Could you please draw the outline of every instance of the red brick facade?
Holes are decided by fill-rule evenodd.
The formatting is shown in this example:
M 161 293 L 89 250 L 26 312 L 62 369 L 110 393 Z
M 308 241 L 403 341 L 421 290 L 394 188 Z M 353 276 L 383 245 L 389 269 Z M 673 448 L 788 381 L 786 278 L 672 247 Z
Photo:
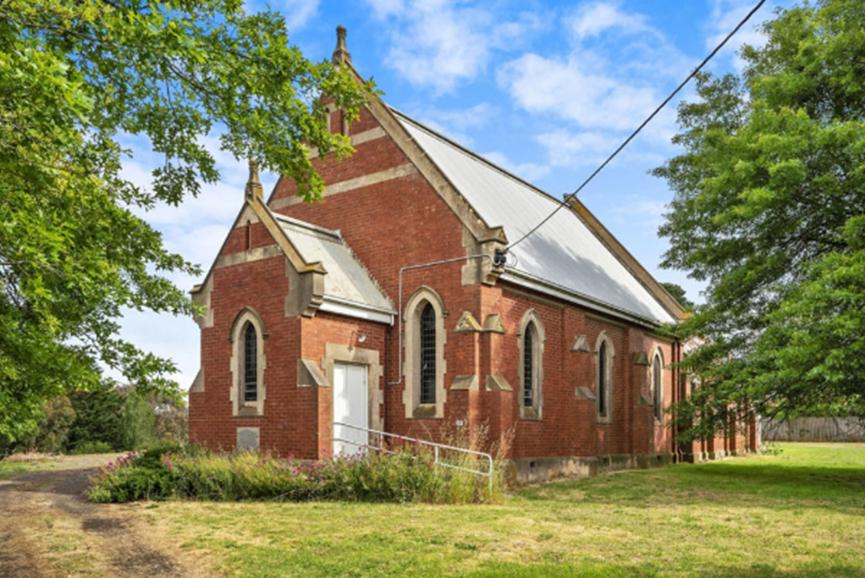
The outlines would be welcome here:
M 209 304 L 201 332 L 202 373 L 190 393 L 190 436 L 193 441 L 226 451 L 236 448 L 238 427 L 258 427 L 260 448 L 280 454 L 315 459 L 331 453 L 331 388 L 326 384 L 299 384 L 299 359 L 313 360 L 328 381 L 327 346 L 375 352 L 383 370 L 378 380 L 368 386 L 378 391 L 378 425 L 391 432 L 433 438 L 460 428 L 486 427 L 490 439 L 511 438 L 511 456 L 528 478 L 578 471 L 593 460 L 600 466 L 650 461 L 671 459 L 679 452 L 683 457 L 711 455 L 754 449 L 755 436 L 736 433 L 688 446 L 676 446 L 668 413 L 657 422 L 650 399 L 651 362 L 657 352 L 663 360 L 663 403 L 667 409 L 683 391 L 674 362 L 681 357 L 681 346 L 642 326 L 501 281 L 483 283 L 477 275 L 471 281 L 471 269 L 465 260 L 404 272 L 402 297 L 398 291 L 402 267 L 473 255 L 479 242 L 458 215 L 370 110 L 365 110 L 351 128 L 357 153 L 345 160 L 315 160 L 315 165 L 329 187 L 322 202 L 311 204 L 294 202 L 292 182 L 281 178 L 267 203 L 274 212 L 339 232 L 396 308 L 423 285 L 435 290 L 444 304 L 446 391 L 443 418 L 406 417 L 399 346 L 402 318 L 390 325 L 320 311 L 311 315 L 286 315 L 292 265 L 284 255 L 266 252 L 278 246 L 275 238 L 261 222 L 238 219 L 198 297 Z M 237 385 L 231 369 L 233 327 L 239 313 L 247 307 L 257 313 L 263 326 L 266 395 L 261 416 L 237 416 L 232 412 L 231 391 Z M 532 309 L 543 327 L 542 406 L 540 418 L 520 418 L 520 321 Z M 608 424 L 597 418 L 597 394 L 597 342 L 603 333 L 612 349 L 611 414 Z M 505 332 L 483 329 L 457 331 L 457 322 L 466 311 L 480 324 L 498 315 Z M 490 376 L 501 376 L 512 390 L 489 387 Z M 584 336 L 588 351 L 571 351 L 576 337 Z M 469 388 L 453 388 L 456 378 L 475 379 Z M 332 126 L 339 126 L 339 112 L 334 112 Z

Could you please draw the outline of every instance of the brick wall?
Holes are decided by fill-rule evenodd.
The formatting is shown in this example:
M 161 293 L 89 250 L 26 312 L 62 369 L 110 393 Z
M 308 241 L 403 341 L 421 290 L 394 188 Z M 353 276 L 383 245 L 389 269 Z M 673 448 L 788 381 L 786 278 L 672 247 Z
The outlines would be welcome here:
M 237 426 L 260 426 L 262 448 L 312 459 L 330 454 L 332 408 L 330 387 L 297 387 L 297 357 L 321 362 L 327 343 L 353 345 L 359 332 L 368 336 L 362 347 L 378 350 L 385 374 L 369 387 L 380 389 L 385 430 L 428 438 L 440 438 L 454 431 L 456 422 L 488 428 L 491 440 L 511 435 L 513 458 L 673 452 L 669 414 L 658 424 L 644 398 L 650 398 L 651 365 L 635 365 L 634 354 L 643 351 L 650 361 L 658 349 L 664 358 L 663 399 L 666 408 L 675 400 L 674 344 L 635 326 L 598 316 L 585 309 L 537 295 L 501 281 L 494 286 L 462 285 L 462 262 L 405 272 L 403 302 L 420 286 L 429 285 L 441 296 L 445 307 L 446 402 L 444 419 L 407 419 L 403 401 L 403 381 L 399 364 L 399 328 L 318 312 L 314 318 L 285 318 L 283 304 L 288 291 L 285 259 L 278 257 L 216 269 L 213 273 L 214 326 L 201 330 L 205 391 L 190 394 L 190 438 L 214 448 L 233 449 Z M 279 180 L 271 200 L 283 214 L 339 231 L 397 307 L 400 267 L 467 255 L 464 225 L 419 173 L 410 171 L 402 176 L 328 195 L 319 204 L 285 204 L 295 192 L 291 180 Z M 263 418 L 232 418 L 229 397 L 232 322 L 243 307 L 254 307 L 263 318 L 267 335 L 265 340 L 267 396 Z M 520 419 L 519 323 L 528 309 L 534 309 L 543 323 L 545 338 L 543 358 L 543 419 Z M 356 143 L 356 153 L 349 160 L 317 159 L 314 164 L 329 186 L 408 164 L 408 160 L 389 136 Z M 577 387 L 597 390 L 595 342 L 604 331 L 616 353 L 612 367 L 612 418 L 609 424 L 598 422 L 595 400 L 578 397 Z M 262 225 L 234 228 L 222 252 L 226 255 L 274 243 Z M 466 310 L 482 323 L 491 314 L 500 314 L 506 333 L 455 331 L 456 322 Z M 350 132 L 356 137 L 378 127 L 366 110 Z M 729 437 L 704 442 L 702 447 L 746 447 L 749 440 Z M 487 391 L 485 381 L 490 374 L 502 375 L 514 391 Z M 456 376 L 476 376 L 480 388 L 473 390 L 450 390 Z M 571 352 L 575 336 L 584 334 L 592 352 Z

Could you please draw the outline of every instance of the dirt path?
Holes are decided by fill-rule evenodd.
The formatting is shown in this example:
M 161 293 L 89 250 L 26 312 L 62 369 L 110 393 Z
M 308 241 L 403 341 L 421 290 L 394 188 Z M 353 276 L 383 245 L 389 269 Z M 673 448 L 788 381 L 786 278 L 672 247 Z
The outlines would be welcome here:
M 50 471 L 31 472 L 0 481 L 0 576 L 7 578 L 33 578 L 69 576 L 165 577 L 210 576 L 214 575 L 204 570 L 200 560 L 195 560 L 176 546 L 169 537 L 162 536 L 130 506 L 90 504 L 82 497 L 89 478 L 114 455 L 64 456 L 52 461 Z

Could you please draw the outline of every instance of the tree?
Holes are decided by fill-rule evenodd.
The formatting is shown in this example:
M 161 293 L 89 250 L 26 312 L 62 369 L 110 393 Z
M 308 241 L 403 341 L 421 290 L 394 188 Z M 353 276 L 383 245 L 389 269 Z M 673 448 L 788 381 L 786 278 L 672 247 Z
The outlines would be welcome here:
M 671 294 L 678 302 L 681 305 L 687 310 L 693 310 L 694 304 L 687 296 L 686 290 L 676 283 L 668 282 L 662 282 L 661 284 L 667 292 Z
M 174 206 L 220 176 L 200 137 L 215 131 L 221 132 L 221 146 L 239 158 L 257 159 L 263 167 L 294 178 L 307 201 L 319 198 L 324 184 L 310 164 L 307 147 L 315 147 L 321 155 L 351 153 L 350 140 L 327 129 L 325 104 L 335 104 L 354 119 L 373 85 L 357 82 L 347 68 L 308 61 L 289 41 L 283 18 L 274 12 L 246 15 L 239 0 L 7 0 L 0 2 L 0 440 L 13 441 L 33 430 L 46 398 L 99 385 L 101 365 L 118 369 L 128 381 L 161 392 L 176 390 L 173 363 L 143 351 L 118 337 L 118 320 L 124 307 L 188 315 L 194 310 L 188 298 L 165 277 L 172 272 L 196 273 L 198 267 L 165 250 L 160 235 L 135 214 L 162 202 Z M 120 146 L 120 135 L 143 135 L 166 162 L 154 172 L 150 188 L 139 187 L 121 176 L 121 161 L 131 153 Z
M 692 277 L 707 282 L 707 301 L 679 328 L 684 336 L 699 335 L 702 345 L 684 361 L 685 369 L 698 376 L 701 385 L 679 414 L 697 420 L 695 429 L 708 434 L 727 407 L 752 408 L 763 414 L 788 415 L 839 404 L 862 415 L 865 390 L 865 270 L 863 266 L 865 193 L 865 8 L 860 0 L 827 0 L 779 11 L 763 28 L 768 41 L 763 48 L 744 47 L 742 54 L 747 65 L 742 77 L 700 75 L 697 84 L 698 100 L 679 106 L 680 133 L 674 139 L 685 151 L 654 171 L 666 179 L 676 195 L 660 232 L 671 241 L 663 265 L 687 270 Z
M 75 416 L 69 429 L 65 447 L 66 451 L 74 451 L 82 447 L 96 443 L 104 444 L 114 450 L 135 449 L 127 446 L 126 425 L 127 404 L 125 395 L 110 381 L 105 381 L 95 388 L 84 391 L 74 392 L 70 397 Z

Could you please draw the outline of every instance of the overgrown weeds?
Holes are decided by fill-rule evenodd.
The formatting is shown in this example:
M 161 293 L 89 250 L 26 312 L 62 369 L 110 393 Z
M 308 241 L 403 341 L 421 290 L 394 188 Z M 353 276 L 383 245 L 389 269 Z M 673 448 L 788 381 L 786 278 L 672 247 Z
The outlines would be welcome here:
M 471 472 L 487 468 L 474 455 L 439 453 L 439 464 L 433 449 L 413 445 L 403 445 L 382 451 L 369 451 L 352 456 L 320 461 L 285 460 L 265 453 L 245 452 L 226 454 L 213 453 L 194 446 L 157 447 L 140 454 L 131 453 L 108 465 L 92 482 L 88 492 L 89 500 L 96 502 L 124 502 L 140 500 L 188 499 L 222 501 L 266 500 L 281 501 L 336 500 L 373 502 L 478 503 L 500 501 L 503 493 L 503 471 L 495 460 L 492 479 Z

